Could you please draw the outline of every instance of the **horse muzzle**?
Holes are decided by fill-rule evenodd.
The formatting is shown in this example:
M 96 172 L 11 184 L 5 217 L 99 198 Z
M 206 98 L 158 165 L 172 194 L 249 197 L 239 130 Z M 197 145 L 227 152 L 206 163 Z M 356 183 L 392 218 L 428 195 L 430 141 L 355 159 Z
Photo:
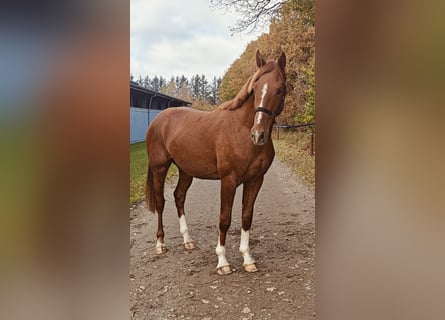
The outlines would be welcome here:
M 265 142 L 265 135 L 264 131 L 254 130 L 252 130 L 251 133 L 251 138 L 254 145 L 258 145 L 259 146 L 264 144 Z

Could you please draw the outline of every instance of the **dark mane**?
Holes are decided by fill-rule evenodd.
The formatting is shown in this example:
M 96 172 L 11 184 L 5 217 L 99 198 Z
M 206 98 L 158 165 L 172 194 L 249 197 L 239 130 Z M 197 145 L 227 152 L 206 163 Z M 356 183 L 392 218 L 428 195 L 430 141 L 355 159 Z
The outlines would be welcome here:
M 253 85 L 261 76 L 274 70 L 274 68 L 279 68 L 275 61 L 270 61 L 259 69 L 249 78 L 235 97 L 234 99 L 225 102 L 218 106 L 217 109 L 224 110 L 233 110 L 241 107 L 253 91 Z

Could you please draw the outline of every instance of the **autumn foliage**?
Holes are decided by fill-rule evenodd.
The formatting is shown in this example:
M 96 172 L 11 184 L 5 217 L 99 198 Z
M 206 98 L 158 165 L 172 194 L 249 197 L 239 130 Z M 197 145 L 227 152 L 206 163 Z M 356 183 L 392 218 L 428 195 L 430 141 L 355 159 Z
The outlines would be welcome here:
M 276 59 L 283 50 L 287 57 L 286 71 L 287 75 L 287 94 L 284 111 L 277 119 L 277 123 L 288 124 L 305 123 L 314 121 L 315 111 L 315 27 L 313 19 L 313 7 L 309 5 L 310 12 L 302 12 L 302 8 L 298 5 L 300 1 L 289 1 L 282 4 L 279 15 L 270 21 L 269 33 L 261 35 L 258 39 L 249 43 L 241 56 L 234 61 L 224 76 L 220 88 L 220 97 L 223 102 L 232 99 L 251 74 L 255 72 L 255 53 L 258 48 L 267 60 Z

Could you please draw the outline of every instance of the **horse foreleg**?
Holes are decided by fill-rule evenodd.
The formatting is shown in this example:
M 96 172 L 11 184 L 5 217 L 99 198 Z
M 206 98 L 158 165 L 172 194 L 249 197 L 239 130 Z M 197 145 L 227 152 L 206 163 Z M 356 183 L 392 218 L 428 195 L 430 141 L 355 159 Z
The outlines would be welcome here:
M 183 171 L 179 168 L 179 178 L 177 186 L 174 192 L 175 202 L 177 208 L 180 227 L 180 232 L 183 236 L 183 240 L 184 240 L 183 244 L 185 249 L 191 250 L 195 248 L 194 242 L 193 241 L 189 234 L 184 209 L 184 204 L 187 191 L 192 183 L 193 177 L 188 175 Z
M 236 183 L 230 178 L 221 179 L 221 207 L 219 227 L 219 234 L 218 243 L 215 251 L 218 258 L 217 273 L 221 275 L 224 275 L 232 273 L 231 267 L 227 260 L 225 253 L 225 249 L 226 235 L 231 223 L 231 216 L 234 197 L 236 189 Z
M 263 180 L 263 176 L 262 176 L 254 180 L 250 181 L 244 183 L 243 192 L 242 224 L 241 237 L 240 245 L 239 250 L 243 257 L 243 267 L 245 271 L 250 272 L 255 272 L 258 270 L 256 266 L 255 261 L 251 255 L 249 245 L 250 230 L 252 222 L 254 205 L 257 195 L 261 187 Z

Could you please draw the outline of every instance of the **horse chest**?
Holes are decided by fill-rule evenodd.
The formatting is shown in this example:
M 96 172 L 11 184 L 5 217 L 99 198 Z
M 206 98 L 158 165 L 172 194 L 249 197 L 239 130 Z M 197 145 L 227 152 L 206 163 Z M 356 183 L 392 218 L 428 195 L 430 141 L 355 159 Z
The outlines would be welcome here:
M 264 175 L 266 173 L 270 166 L 273 160 L 273 156 L 268 156 L 265 154 L 260 154 L 260 155 L 254 158 L 249 164 L 249 165 L 246 170 L 246 178 L 249 179 L 260 175 Z

